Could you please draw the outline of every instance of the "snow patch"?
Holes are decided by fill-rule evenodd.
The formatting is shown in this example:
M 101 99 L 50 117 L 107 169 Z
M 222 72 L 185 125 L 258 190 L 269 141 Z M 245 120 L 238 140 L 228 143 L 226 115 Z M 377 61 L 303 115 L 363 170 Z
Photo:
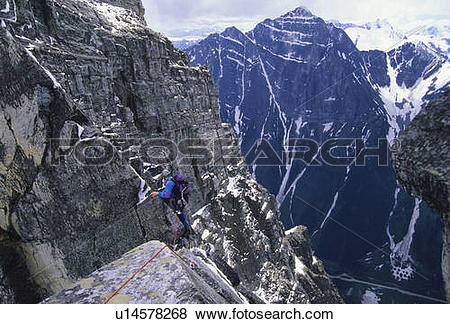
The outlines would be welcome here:
M 302 59 L 296 58 L 291 57 L 293 56 L 285 56 L 274 53 L 272 51 L 260 44 L 258 44 L 258 46 L 273 56 L 274 56 L 283 60 L 297 63 L 301 64 L 305 64 L 308 63 L 308 62 Z
M 25 48 L 26 53 L 42 68 L 47 75 L 52 81 L 53 82 L 53 86 L 56 90 L 56 88 L 60 88 L 62 89 L 61 85 L 59 83 L 50 71 L 49 71 L 39 63 L 39 62 L 29 49 Z
M 234 62 L 240 66 L 244 67 L 244 64 L 240 61 L 234 58 L 229 56 L 229 54 L 228 56 L 227 54 L 225 58 L 229 60 Z
M 229 194 L 230 192 L 232 196 L 238 198 L 242 193 L 242 187 L 241 189 L 238 185 L 238 181 L 237 177 L 230 177 L 228 180 L 227 191 Z
M 299 117 L 299 119 L 295 120 L 295 124 L 296 128 L 295 131 L 298 136 L 300 133 L 300 129 L 306 125 L 307 123 L 308 122 L 303 122 L 303 121 L 302 117 Z
M 304 276 L 306 276 L 306 271 L 305 273 L 306 267 L 302 261 L 296 256 L 294 256 L 295 262 L 295 269 L 294 269 L 297 274 Z
M 8 13 L 10 10 L 10 5 L 8 0 L 6 0 L 5 7 L 5 8 L 0 10 L 1 13 Z
M 196 212 L 194 214 L 192 217 L 198 216 L 202 215 L 209 206 L 209 204 L 204 206 Z
M 362 297 L 361 302 L 363 304 L 378 304 L 381 300 L 373 291 L 367 290 L 366 291 Z
M 133 167 L 130 167 L 139 179 L 140 181 L 140 189 L 138 193 L 138 201 L 137 205 L 139 205 L 143 203 L 148 197 L 146 196 L 150 190 L 150 188 L 146 183 L 145 181 Z
M 318 264 L 319 261 L 316 256 L 314 256 L 313 255 L 312 260 L 313 258 L 312 265 L 314 265 Z
M 107 3 L 94 1 L 87 1 L 86 3 L 91 6 L 94 10 L 98 11 L 112 27 L 112 32 L 117 33 L 120 31 L 124 31 L 132 29 L 138 27 L 143 27 L 142 23 L 134 13 L 130 10 L 120 7 L 112 5 Z
M 295 232 L 297 228 L 298 227 L 294 227 L 290 229 L 285 231 L 285 236 L 287 236 Z
M 390 128 L 389 132 L 386 137 L 391 144 L 403 129 L 421 110 L 428 102 L 423 99 L 430 89 L 439 89 L 444 88 L 450 79 L 450 64 L 448 61 L 442 62 L 441 68 L 433 75 L 426 78 L 420 77 L 413 86 L 407 88 L 405 84 L 399 85 L 397 82 L 398 70 L 402 65 L 394 69 L 391 63 L 389 55 L 386 53 L 388 76 L 390 80 L 390 86 L 382 87 L 378 87 L 378 89 L 386 111 Z M 437 63 L 433 61 L 424 71 L 429 71 Z
M 331 123 L 327 123 L 323 124 L 324 128 L 323 132 L 326 133 L 332 128 L 334 123 L 332 121 Z
M 412 259 L 410 255 L 410 250 L 415 230 L 415 226 L 417 221 L 420 216 L 420 208 L 421 200 L 415 198 L 415 204 L 408 229 L 407 233 L 405 235 L 402 240 L 395 244 L 394 237 L 390 233 L 388 226 L 387 232 L 390 242 L 390 246 L 391 252 L 390 257 L 392 274 L 396 281 L 408 280 L 412 279 L 414 274 L 414 270 L 412 267 Z M 395 200 L 394 207 L 397 203 L 397 199 L 398 191 L 397 190 L 395 196 Z M 390 216 L 393 212 L 392 210 Z
M 417 42 L 422 42 L 437 51 L 437 52 L 447 56 L 448 59 L 450 59 L 450 41 L 449 43 L 450 35 L 450 20 L 439 20 L 441 21 L 436 21 L 433 25 L 428 27 L 408 36 L 408 39 Z
M 210 235 L 211 234 L 208 229 L 205 229 L 202 234 L 201 236 L 202 240 L 206 240 Z
M 83 132 L 84 132 L 85 128 L 83 127 L 77 123 L 78 137 L 80 140 Z
M 320 229 L 322 229 L 323 228 L 326 222 L 331 215 L 336 205 L 339 195 L 339 191 L 337 191 L 334 197 L 333 203 L 332 204 L 328 211 L 326 216 L 322 223 L 321 222 Z
M 143 203 L 148 197 L 146 197 L 146 196 L 150 190 L 150 189 L 146 184 L 145 179 L 144 181 L 141 177 L 140 179 L 140 189 L 138 195 L 138 201 L 137 205 L 139 205 Z
M 387 20 L 377 20 L 376 22 L 368 23 L 364 25 L 352 25 L 344 29 L 347 34 L 355 44 L 358 49 L 362 51 L 373 50 L 377 49 L 382 51 L 386 51 L 405 38 L 402 34 L 394 30 Z
M 225 36 L 221 35 L 219 35 L 220 38 L 231 41 L 232 42 L 236 43 L 243 47 L 245 46 L 239 41 L 230 37 Z

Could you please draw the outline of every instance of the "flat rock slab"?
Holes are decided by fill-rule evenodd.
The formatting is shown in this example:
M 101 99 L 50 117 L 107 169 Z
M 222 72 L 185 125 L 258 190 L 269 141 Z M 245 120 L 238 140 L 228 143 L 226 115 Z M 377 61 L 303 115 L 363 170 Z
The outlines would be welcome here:
M 246 302 L 245 298 L 236 291 L 225 276 L 220 272 L 212 261 L 208 259 L 205 253 L 201 249 L 183 250 L 175 253 L 159 241 L 151 241 L 136 248 L 125 254 L 119 259 L 105 266 L 94 272 L 88 277 L 76 282 L 72 288 L 64 290 L 57 294 L 47 299 L 42 303 L 73 304 L 97 304 L 105 302 L 114 292 L 118 288 L 163 247 L 166 247 L 116 294 L 108 303 L 113 304 L 168 304 L 191 303 L 242 303 Z

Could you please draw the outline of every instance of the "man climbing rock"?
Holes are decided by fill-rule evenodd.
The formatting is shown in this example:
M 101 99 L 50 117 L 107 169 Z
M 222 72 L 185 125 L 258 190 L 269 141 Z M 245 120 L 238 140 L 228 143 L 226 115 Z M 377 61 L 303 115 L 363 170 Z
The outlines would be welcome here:
M 153 198 L 159 196 L 176 214 L 179 220 L 183 223 L 185 230 L 186 235 L 192 234 L 192 229 L 185 217 L 184 212 L 184 208 L 188 202 L 188 197 L 191 190 L 188 186 L 183 174 L 178 173 L 174 178 L 169 170 L 164 170 L 161 174 L 163 178 L 163 187 L 158 191 L 153 192 L 149 195 Z

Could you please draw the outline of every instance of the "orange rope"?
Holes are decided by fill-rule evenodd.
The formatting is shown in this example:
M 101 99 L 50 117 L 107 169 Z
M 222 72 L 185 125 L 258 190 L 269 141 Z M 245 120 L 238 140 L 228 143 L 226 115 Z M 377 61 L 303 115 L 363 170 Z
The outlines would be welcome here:
M 131 276 L 109 297 L 103 304 L 106 304 L 130 281 L 148 264 L 160 253 L 168 246 L 166 245 L 165 245 L 156 253 L 143 265 Z
M 175 252 L 173 248 L 170 247 L 166 244 L 146 262 L 131 276 L 117 289 L 114 292 L 107 300 L 103 302 L 103 304 L 107 304 L 120 290 L 124 287 L 146 266 L 159 254 L 166 248 L 169 248 L 172 252 L 186 263 L 186 262 L 180 255 Z M 177 239 L 178 221 L 178 217 L 176 214 L 175 229 L 174 234 L 173 245 L 175 246 L 176 241 Z

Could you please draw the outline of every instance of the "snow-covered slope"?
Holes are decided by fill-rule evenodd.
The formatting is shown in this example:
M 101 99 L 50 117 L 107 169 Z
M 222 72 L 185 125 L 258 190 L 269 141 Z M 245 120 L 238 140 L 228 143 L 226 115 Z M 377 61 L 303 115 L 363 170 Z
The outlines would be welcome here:
M 370 52 L 366 52 L 368 59 L 366 63 L 368 80 L 371 84 L 378 92 L 384 103 L 384 108 L 386 112 L 390 126 L 390 130 L 387 137 L 391 141 L 399 135 L 414 118 L 429 102 L 434 97 L 449 87 L 450 81 L 450 62 L 421 42 L 417 43 L 402 40 L 402 44 L 386 53 Z M 372 70 L 370 62 L 370 57 L 378 57 L 379 64 L 386 72 L 387 78 L 384 83 L 375 80 L 374 76 L 377 72 Z
M 387 137 L 391 141 L 398 136 L 425 105 L 441 90 L 446 88 L 450 79 L 450 62 L 446 59 L 447 55 L 450 27 L 445 21 L 426 28 L 421 27 L 405 35 L 397 31 L 386 19 L 379 20 L 361 25 L 329 21 L 335 26 L 344 30 L 359 50 L 365 52 L 367 77 L 373 88 L 377 90 L 382 98 L 388 119 L 391 128 Z M 374 65 L 378 68 L 382 67 L 382 73 L 387 75 L 380 78 L 379 71 L 373 70 Z M 385 54 L 373 51 L 387 52 Z
M 450 20 L 437 21 L 433 26 L 428 26 L 409 36 L 408 35 L 408 39 L 415 41 L 420 41 L 434 49 L 439 53 L 446 56 L 448 58 L 450 58 Z
M 379 19 L 374 22 L 370 22 L 363 25 L 351 24 L 352 23 L 346 24 L 340 23 L 336 21 L 329 21 L 337 27 L 344 29 L 347 34 L 353 41 L 359 50 L 375 50 L 388 51 L 396 44 L 406 37 L 395 30 L 389 22 L 385 19 Z
M 359 50 L 363 51 L 374 50 L 388 51 L 401 45 L 402 41 L 409 42 L 416 44 L 423 43 L 435 52 L 448 58 L 450 49 L 450 21 L 446 20 L 437 21 L 431 25 L 423 25 L 403 33 L 396 30 L 386 19 L 378 20 L 364 24 L 343 23 L 333 20 L 328 21 L 338 28 L 342 28 L 353 41 Z

